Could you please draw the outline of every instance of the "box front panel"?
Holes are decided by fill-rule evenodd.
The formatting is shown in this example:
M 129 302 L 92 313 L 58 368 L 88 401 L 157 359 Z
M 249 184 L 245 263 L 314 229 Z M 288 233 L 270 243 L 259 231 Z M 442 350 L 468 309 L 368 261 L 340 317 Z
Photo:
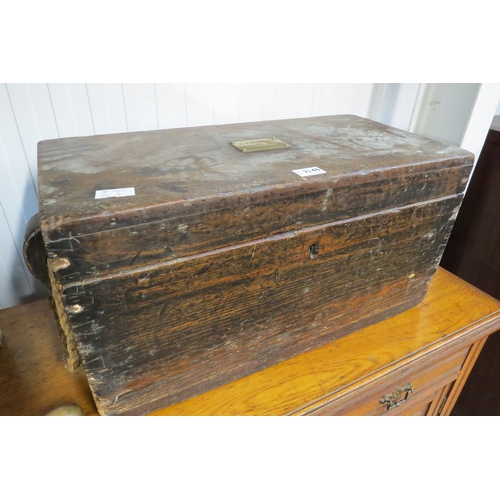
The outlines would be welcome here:
M 65 286 L 63 299 L 88 378 L 100 411 L 105 414 L 144 413 L 191 397 L 326 343 L 342 335 L 415 305 L 423 298 L 428 283 L 438 264 L 461 201 L 461 196 L 449 196 L 442 199 L 277 235 L 255 241 L 139 269 Z
M 113 274 L 148 265 L 156 264 L 281 233 L 377 212 L 381 210 L 400 207 L 463 192 L 471 167 L 466 165 L 449 168 L 446 163 L 437 163 L 421 166 L 396 177 L 380 178 L 373 172 L 361 178 L 329 179 L 323 176 L 323 182 L 312 184 L 306 179 L 297 184 L 270 191 L 247 192 L 200 201 L 187 201 L 180 207 L 162 207 L 125 214 L 110 213 L 100 232 L 85 234 L 85 222 L 76 220 L 62 231 L 52 231 L 47 247 L 49 254 L 64 258 L 68 265 L 56 271 L 55 275 L 60 283 L 69 283 Z

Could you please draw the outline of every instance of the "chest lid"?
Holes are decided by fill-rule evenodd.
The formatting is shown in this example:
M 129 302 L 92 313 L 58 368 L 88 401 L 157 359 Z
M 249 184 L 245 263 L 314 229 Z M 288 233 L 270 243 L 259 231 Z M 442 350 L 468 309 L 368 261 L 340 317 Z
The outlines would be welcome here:
M 71 262 L 70 269 L 60 271 L 60 278 L 76 279 L 75 271 L 88 277 L 242 243 L 274 234 L 449 195 L 463 191 L 474 156 L 463 150 L 369 120 L 350 115 L 330 116 L 69 138 L 41 141 L 38 146 L 39 211 L 44 240 L 50 255 L 67 256 Z

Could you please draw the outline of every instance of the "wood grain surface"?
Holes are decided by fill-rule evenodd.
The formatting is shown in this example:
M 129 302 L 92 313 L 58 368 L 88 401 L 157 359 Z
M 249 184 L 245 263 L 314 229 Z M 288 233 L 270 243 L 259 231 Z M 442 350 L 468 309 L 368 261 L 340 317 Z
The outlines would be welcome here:
M 45 299 L 0 311 L 0 329 L 3 334 L 3 341 L 0 350 L 0 415 L 21 416 L 41 416 L 62 405 L 75 404 L 81 407 L 86 415 L 96 415 L 97 411 L 92 396 L 83 368 L 74 373 L 69 373 L 65 367 L 62 341 L 59 336 L 57 323 L 48 301 Z
M 324 346 L 191 399 L 155 412 L 154 415 L 271 415 L 302 414 L 346 393 L 353 392 L 370 382 L 378 382 L 386 376 L 403 376 L 409 363 L 419 364 L 429 356 L 438 353 L 438 359 L 446 359 L 449 352 L 461 352 L 464 348 L 500 328 L 500 303 L 449 273 L 439 268 L 432 280 L 424 300 L 417 306 L 396 316 L 351 334 Z M 56 323 L 47 302 L 44 300 L 0 311 L 0 328 L 3 333 L 3 345 L 0 349 L 0 415 L 42 415 L 62 404 L 79 404 L 87 415 L 98 415 L 83 370 L 71 375 L 64 369 Z M 426 412 L 431 403 L 421 402 Z
M 110 135 L 51 140 L 39 143 L 40 222 L 45 243 L 50 256 L 66 259 L 69 265 L 54 270 L 60 283 L 73 282 L 241 243 L 271 235 L 464 192 L 474 155 L 461 149 L 351 115 L 346 115 Z M 291 145 L 288 149 L 242 153 L 229 143 L 235 140 L 276 136 Z M 95 199 L 96 190 L 135 187 L 135 196 Z M 300 177 L 292 170 L 317 166 L 326 173 L 309 177 Z
M 354 391 L 370 383 L 378 382 L 386 376 L 400 373 L 411 362 L 418 365 L 431 353 L 442 350 L 444 355 L 457 349 L 464 348 L 498 329 L 500 325 L 500 303 L 440 268 L 432 280 L 424 300 L 419 305 L 396 316 L 363 329 L 330 343 L 325 346 L 186 401 L 157 411 L 153 415 L 271 415 L 302 414 L 322 406 L 326 401 Z
M 186 399 L 324 344 L 419 303 L 437 267 L 455 219 L 472 165 L 473 155 L 463 150 L 356 116 L 333 116 L 45 141 L 39 144 L 40 222 L 53 282 L 53 293 L 69 337 L 73 335 L 100 413 L 108 414 L 140 414 Z M 286 148 L 243 153 L 230 142 L 274 136 L 290 145 Z M 134 188 L 134 196 L 95 199 L 97 189 Z M 322 173 L 305 177 L 297 175 L 296 170 L 314 166 Z
M 361 327 L 386 318 L 416 304 L 423 298 L 429 281 L 440 260 L 435 249 L 443 248 L 452 225 L 449 215 L 458 202 L 455 197 L 438 202 L 394 211 L 389 218 L 385 213 L 324 226 L 206 254 L 148 269 L 65 287 L 62 293 L 77 345 L 99 408 L 104 413 L 143 412 L 185 399 L 331 341 Z M 309 248 L 317 244 L 318 255 L 311 259 Z

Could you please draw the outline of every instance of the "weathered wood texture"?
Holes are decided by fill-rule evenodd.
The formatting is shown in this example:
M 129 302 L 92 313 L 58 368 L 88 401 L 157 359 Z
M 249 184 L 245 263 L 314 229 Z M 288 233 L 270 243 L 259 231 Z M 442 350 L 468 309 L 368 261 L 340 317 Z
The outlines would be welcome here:
M 309 415 L 313 414 L 364 415 L 368 413 L 388 416 L 402 414 L 410 407 L 415 410 L 409 414 L 418 413 L 414 403 L 423 397 L 416 407 L 424 406 L 421 414 L 449 414 L 477 354 L 476 345 L 481 343 L 500 326 L 500 303 L 439 267 L 425 297 L 419 305 L 389 319 L 369 326 L 319 348 L 201 395 L 154 412 L 154 415 Z M 414 392 L 407 403 L 396 409 L 388 411 L 379 401 L 385 395 L 393 391 L 396 386 L 402 387 L 409 382 L 413 383 Z M 442 406 L 443 397 L 450 396 L 450 391 L 452 397 L 448 405 L 448 398 Z
M 41 228 L 56 281 L 54 293 L 61 296 L 99 410 L 105 414 L 142 413 L 179 401 L 262 369 L 416 305 L 421 300 L 436 269 L 458 211 L 473 159 L 471 153 L 350 115 L 227 126 L 50 141 L 40 144 Z M 244 153 L 229 145 L 229 141 L 274 136 L 290 144 L 289 149 Z M 136 196 L 94 200 L 95 189 L 136 187 Z M 291 170 L 314 166 L 326 170 L 326 174 L 301 178 Z
M 61 282 L 69 282 L 212 250 L 284 232 L 429 200 L 463 191 L 473 156 L 462 150 L 352 115 L 289 120 L 120 134 L 52 140 L 39 143 L 40 221 L 49 254 L 68 259 L 71 265 L 55 272 Z M 291 145 L 288 149 L 243 153 L 228 143 L 234 140 L 276 137 Z M 136 196 L 94 200 L 95 190 L 134 187 Z M 291 170 L 315 166 L 327 171 L 325 175 L 301 178 Z
M 439 267 L 430 284 L 427 294 L 419 305 L 401 314 L 370 326 L 316 349 L 190 399 L 155 411 L 154 415 L 257 415 L 314 414 L 331 412 L 361 414 L 367 408 L 379 408 L 383 415 L 412 414 L 448 414 L 473 362 L 479 344 L 491 333 L 500 328 L 500 303 Z M 63 404 L 79 404 L 87 415 L 98 415 L 83 369 L 71 375 L 64 368 L 56 321 L 46 300 L 0 311 L 0 328 L 3 332 L 3 346 L 0 350 L 0 415 L 42 415 Z M 411 381 L 414 390 L 406 403 L 389 412 L 379 403 L 380 397 Z M 464 363 L 463 353 L 474 343 Z M 461 366 L 458 378 L 448 384 Z
M 151 404 L 164 406 L 235 379 L 322 344 L 365 325 L 415 305 L 421 300 L 439 260 L 435 249 L 444 243 L 451 227 L 450 206 L 456 207 L 457 199 L 451 198 L 435 204 L 398 210 L 389 221 L 385 213 L 288 234 L 128 273 L 66 286 L 61 290 L 69 313 L 77 344 L 99 407 L 106 414 L 117 408 L 140 408 L 142 412 Z M 319 254 L 311 259 L 310 248 L 315 243 L 319 248 Z M 151 392 L 159 399 L 150 403 Z M 311 328 L 318 329 L 313 336 L 308 334 Z

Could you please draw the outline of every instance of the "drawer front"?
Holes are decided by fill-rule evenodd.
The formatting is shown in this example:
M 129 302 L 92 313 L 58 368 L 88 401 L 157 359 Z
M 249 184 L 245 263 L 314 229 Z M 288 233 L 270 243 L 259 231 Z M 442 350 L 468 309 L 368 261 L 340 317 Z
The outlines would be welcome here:
M 363 415 L 403 415 L 426 414 L 431 407 L 433 401 L 440 396 L 444 387 L 452 383 L 457 379 L 471 346 L 467 347 L 452 353 L 444 359 L 440 359 L 435 355 L 409 368 L 400 368 L 377 382 L 365 385 L 350 391 L 348 387 L 343 394 L 339 394 L 316 409 L 310 414 L 321 415 L 344 415 L 348 416 Z

